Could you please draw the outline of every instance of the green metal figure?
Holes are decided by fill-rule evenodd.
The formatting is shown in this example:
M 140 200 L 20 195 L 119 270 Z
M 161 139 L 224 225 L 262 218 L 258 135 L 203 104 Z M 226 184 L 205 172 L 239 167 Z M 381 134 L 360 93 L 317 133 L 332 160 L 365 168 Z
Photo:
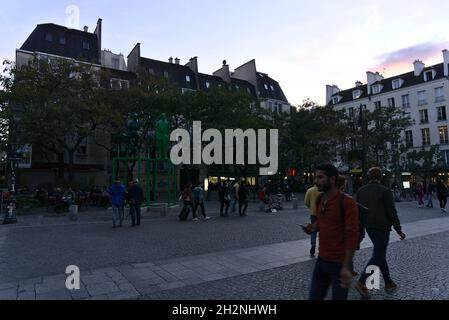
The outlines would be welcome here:
M 165 114 L 163 112 L 159 118 L 156 125 L 156 133 L 157 153 L 157 157 L 160 159 L 168 159 L 168 151 L 170 132 L 170 124 Z

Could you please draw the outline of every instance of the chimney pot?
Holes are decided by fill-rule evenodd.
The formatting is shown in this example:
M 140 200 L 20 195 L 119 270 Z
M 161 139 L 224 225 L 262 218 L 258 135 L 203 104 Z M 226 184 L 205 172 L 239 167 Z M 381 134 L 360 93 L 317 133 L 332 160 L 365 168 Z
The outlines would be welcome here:
M 173 64 L 173 59 L 171 56 L 169 59 L 169 63 L 172 64 Z
M 179 65 L 180 63 L 180 59 L 179 58 L 175 58 L 175 64 Z
M 88 26 L 84 26 L 84 32 L 88 32 Z

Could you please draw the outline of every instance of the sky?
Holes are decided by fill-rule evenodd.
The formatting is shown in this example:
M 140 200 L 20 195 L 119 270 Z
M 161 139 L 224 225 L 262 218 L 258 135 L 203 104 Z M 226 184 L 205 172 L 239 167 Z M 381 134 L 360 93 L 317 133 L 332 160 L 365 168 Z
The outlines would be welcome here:
M 165 61 L 170 57 L 179 57 L 184 65 L 191 57 L 198 56 L 200 72 L 210 74 L 220 68 L 224 59 L 232 70 L 255 58 L 258 71 L 265 73 L 279 82 L 291 105 L 299 106 L 306 98 L 324 105 L 326 84 L 335 84 L 342 90 L 354 87 L 356 81 L 366 82 L 366 71 L 377 71 L 387 77 L 413 70 L 413 62 L 418 58 L 428 65 L 442 62 L 442 49 L 449 49 L 449 0 L 397 0 L 393 1 L 307 0 L 137 0 L 120 1 L 112 0 L 52 0 L 0 0 L 0 60 L 14 60 L 15 50 L 21 46 L 37 24 L 50 23 L 73 26 L 74 20 L 68 9 L 74 6 L 79 9 L 79 22 L 77 28 L 81 29 L 86 25 L 91 33 L 95 28 L 98 17 L 103 19 L 103 48 L 127 56 L 137 42 L 142 44 L 142 56 Z

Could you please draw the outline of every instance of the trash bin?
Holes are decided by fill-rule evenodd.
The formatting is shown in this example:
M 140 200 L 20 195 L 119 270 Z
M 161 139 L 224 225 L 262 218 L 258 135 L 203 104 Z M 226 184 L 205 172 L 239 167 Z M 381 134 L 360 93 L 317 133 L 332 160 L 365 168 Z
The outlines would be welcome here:
M 78 205 L 70 205 L 69 208 L 69 214 L 68 216 L 70 221 L 77 221 L 78 219 Z

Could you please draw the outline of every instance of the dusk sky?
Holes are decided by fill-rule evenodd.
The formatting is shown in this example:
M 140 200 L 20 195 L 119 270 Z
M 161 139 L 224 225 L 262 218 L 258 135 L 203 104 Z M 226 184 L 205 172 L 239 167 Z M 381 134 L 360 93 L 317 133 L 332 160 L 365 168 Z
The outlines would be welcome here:
M 417 1 L 413 0 L 377 1 L 323 0 L 319 1 L 299 0 L 230 0 L 224 1 L 186 0 L 164 1 L 160 0 L 96 1 L 54 1 L 49 0 L 31 1 L 0 1 L 0 60 L 14 59 L 15 49 L 20 47 L 38 23 L 52 23 L 66 25 L 66 8 L 72 4 L 80 9 L 80 30 L 85 24 L 93 32 L 98 18 L 103 18 L 103 47 L 126 56 L 138 41 L 142 44 L 142 56 L 165 61 L 171 56 L 180 58 L 183 65 L 191 58 L 198 55 L 200 72 L 211 73 L 220 68 L 223 60 L 227 60 L 231 70 L 254 58 L 259 71 L 267 73 L 279 82 L 291 104 L 298 105 L 308 98 L 321 104 L 325 102 L 325 84 L 336 84 L 342 89 L 353 87 L 356 80 L 366 83 L 366 71 L 373 70 L 388 76 L 412 70 L 412 64 L 415 59 L 421 59 L 428 65 L 442 62 L 442 50 L 449 47 L 449 0 Z

